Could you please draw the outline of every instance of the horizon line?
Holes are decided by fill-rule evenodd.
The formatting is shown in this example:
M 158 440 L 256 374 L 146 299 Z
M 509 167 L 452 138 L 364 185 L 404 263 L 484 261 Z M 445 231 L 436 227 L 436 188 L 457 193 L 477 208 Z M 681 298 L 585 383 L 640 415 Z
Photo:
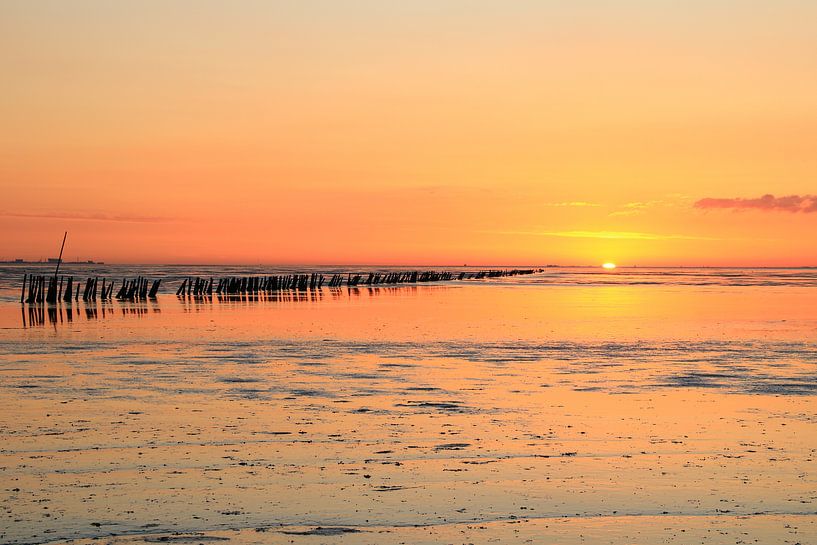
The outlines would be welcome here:
M 236 262 L 230 263 L 203 263 L 127 262 L 87 262 L 81 261 L 67 262 L 63 261 L 62 265 L 109 266 L 132 266 L 197 267 L 320 267 L 344 268 L 357 267 L 374 268 L 378 267 L 387 268 L 414 267 L 424 268 L 429 267 L 460 268 L 488 268 L 493 267 L 510 268 L 602 268 L 602 264 L 497 264 L 464 264 L 460 265 L 444 264 L 403 264 L 369 263 L 263 263 Z M 817 269 L 817 265 L 751 265 L 747 264 L 735 265 L 640 265 L 636 264 L 626 265 L 616 264 L 616 269 L 650 268 L 655 269 Z M 18 262 L 0 260 L 0 266 L 7 265 L 23 266 L 28 265 L 48 265 L 52 266 L 56 263 L 43 260 Z

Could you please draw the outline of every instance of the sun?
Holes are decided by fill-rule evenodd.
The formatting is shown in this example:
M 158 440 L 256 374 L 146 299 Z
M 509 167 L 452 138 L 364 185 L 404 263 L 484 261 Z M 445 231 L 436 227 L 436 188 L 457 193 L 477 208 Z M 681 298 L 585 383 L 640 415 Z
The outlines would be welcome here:
M 613 270 L 616 268 L 616 264 L 611 262 L 607 262 L 603 264 L 602 267 L 607 270 Z

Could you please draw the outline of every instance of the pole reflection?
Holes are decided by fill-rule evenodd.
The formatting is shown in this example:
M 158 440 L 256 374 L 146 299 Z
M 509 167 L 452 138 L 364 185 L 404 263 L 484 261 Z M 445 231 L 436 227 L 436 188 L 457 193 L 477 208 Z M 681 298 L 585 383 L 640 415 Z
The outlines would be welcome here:
M 114 300 L 96 301 L 59 301 L 55 303 L 39 302 L 21 304 L 21 320 L 23 328 L 66 326 L 78 322 L 90 322 L 101 321 L 114 316 L 137 318 L 162 312 L 159 301 L 163 299 L 166 305 L 180 304 L 183 313 L 198 313 L 221 309 L 233 309 L 268 306 L 285 308 L 324 304 L 387 297 L 415 297 L 423 293 L 457 289 L 450 286 L 428 286 L 401 285 L 391 286 L 326 287 L 318 289 L 296 290 L 284 290 L 267 293 L 182 295 L 175 297 L 168 296 L 140 301 Z
M 59 302 L 55 304 L 43 303 L 26 304 L 21 306 L 21 320 L 23 328 L 28 328 L 69 325 L 76 322 L 87 322 L 100 321 L 118 314 L 125 317 L 139 317 L 162 312 L 158 302 L 154 300 L 146 302 L 113 302 L 109 301 L 69 302 Z

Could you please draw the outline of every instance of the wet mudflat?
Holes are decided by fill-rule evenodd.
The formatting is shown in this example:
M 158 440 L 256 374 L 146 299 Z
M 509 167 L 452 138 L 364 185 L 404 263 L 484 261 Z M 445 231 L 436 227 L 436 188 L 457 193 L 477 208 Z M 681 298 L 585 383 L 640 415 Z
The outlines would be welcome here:
M 0 305 L 0 435 L 0 543 L 60 542 L 105 537 L 107 542 L 370 543 L 506 542 L 595 543 L 808 543 L 817 541 L 817 484 L 814 471 L 817 448 L 817 297 L 802 287 L 562 287 L 495 285 L 322 291 L 318 297 L 231 301 L 180 301 L 171 296 L 137 306 L 115 303 L 73 309 L 34 325 L 15 303 Z

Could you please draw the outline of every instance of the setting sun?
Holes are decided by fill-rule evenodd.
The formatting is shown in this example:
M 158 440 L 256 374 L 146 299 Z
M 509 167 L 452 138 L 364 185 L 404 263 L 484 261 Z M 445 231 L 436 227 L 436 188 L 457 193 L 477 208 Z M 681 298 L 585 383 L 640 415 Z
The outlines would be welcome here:
M 616 268 L 616 264 L 611 262 L 607 262 L 603 264 L 602 267 L 607 270 L 612 270 Z

